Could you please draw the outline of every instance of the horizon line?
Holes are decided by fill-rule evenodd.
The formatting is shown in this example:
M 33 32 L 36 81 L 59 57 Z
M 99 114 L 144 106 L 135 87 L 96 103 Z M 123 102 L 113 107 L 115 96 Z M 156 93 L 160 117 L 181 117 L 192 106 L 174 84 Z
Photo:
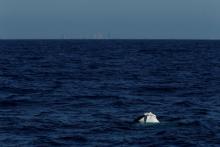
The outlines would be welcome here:
M 0 40 L 198 40 L 198 41 L 202 40 L 200 41 L 204 40 L 208 40 L 212 41 L 210 40 L 216 41 L 220 40 L 220 39 L 206 38 L 203 39 L 199 38 L 201 39 L 197 38 L 110 38 L 112 39 L 108 38 L 103 38 L 99 39 L 93 38 L 65 38 L 67 39 L 63 38 L 0 38 Z

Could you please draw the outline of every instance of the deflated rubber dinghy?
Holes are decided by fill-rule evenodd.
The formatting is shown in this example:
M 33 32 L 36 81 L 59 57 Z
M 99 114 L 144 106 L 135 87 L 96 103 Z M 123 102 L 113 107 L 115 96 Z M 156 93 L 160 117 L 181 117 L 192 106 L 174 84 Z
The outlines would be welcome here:
M 143 113 L 145 114 L 141 116 L 134 120 L 134 122 L 136 122 L 137 124 L 137 122 L 145 124 L 149 124 L 160 123 L 156 116 L 156 115 L 151 112 L 146 112 L 148 113 Z

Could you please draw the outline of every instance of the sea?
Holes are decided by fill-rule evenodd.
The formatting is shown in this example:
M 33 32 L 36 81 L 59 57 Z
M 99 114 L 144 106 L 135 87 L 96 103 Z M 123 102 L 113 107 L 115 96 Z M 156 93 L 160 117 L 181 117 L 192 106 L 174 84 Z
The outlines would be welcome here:
M 164 146 L 171 147 L 186 146 L 216 147 L 220 146 L 220 41 L 216 40 L 0 40 L 0 146 L 5 147 L 37 147 L 58 146 L 75 147 L 79 146 L 92 147 L 137 147 Z M 134 120 L 146 112 L 151 112 L 155 114 L 160 122 L 159 124 L 144 124 L 134 123 Z

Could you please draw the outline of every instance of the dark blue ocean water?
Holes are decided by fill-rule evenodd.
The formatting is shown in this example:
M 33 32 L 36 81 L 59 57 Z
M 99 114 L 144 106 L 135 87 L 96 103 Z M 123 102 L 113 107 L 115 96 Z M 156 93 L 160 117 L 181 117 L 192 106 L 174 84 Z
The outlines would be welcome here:
M 220 146 L 220 41 L 159 40 L 0 40 L 0 146 L 98 146 L 102 147 L 111 146 Z M 135 118 L 150 111 L 156 114 L 161 123 L 156 125 L 143 125 L 131 123 Z

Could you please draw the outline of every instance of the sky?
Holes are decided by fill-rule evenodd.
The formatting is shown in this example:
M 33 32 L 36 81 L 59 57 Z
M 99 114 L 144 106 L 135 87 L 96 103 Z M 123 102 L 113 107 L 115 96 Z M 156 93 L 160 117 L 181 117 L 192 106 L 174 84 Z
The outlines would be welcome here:
M 98 38 L 121 39 L 220 39 L 220 0 L 0 0 L 0 39 L 20 39 L 24 38 L 31 39 L 49 38 L 53 39 L 68 38 L 91 39 Z

